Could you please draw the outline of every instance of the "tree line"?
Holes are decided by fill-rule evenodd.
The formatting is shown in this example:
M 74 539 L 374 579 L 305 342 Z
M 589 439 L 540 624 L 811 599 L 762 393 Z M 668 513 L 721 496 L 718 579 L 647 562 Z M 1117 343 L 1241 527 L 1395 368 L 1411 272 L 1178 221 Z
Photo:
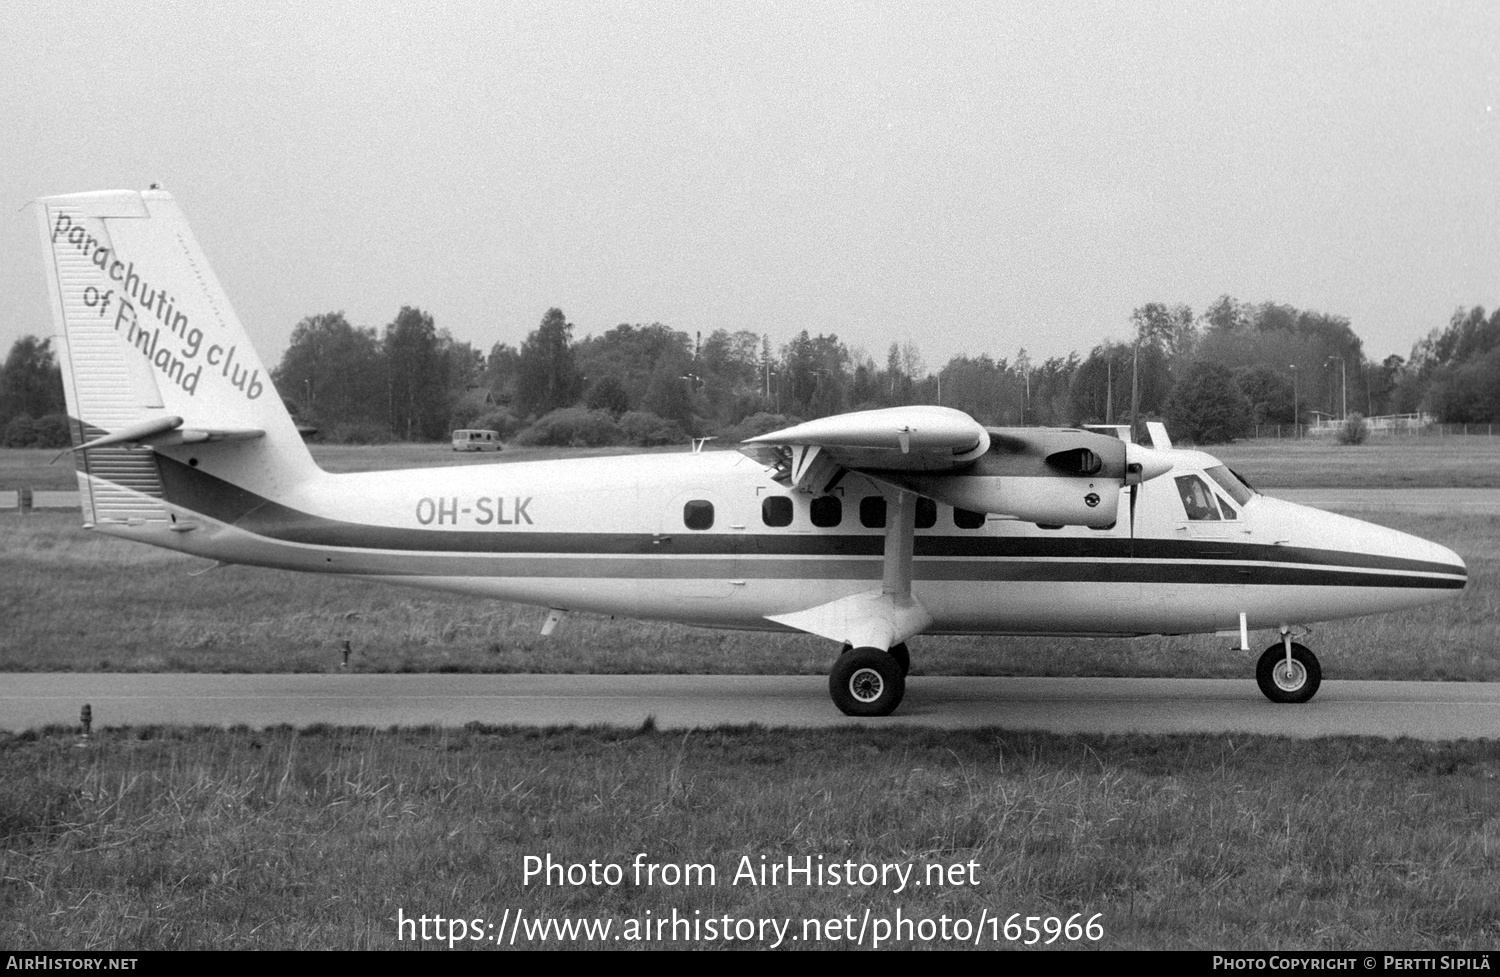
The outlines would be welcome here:
M 587 445 L 672 443 L 694 436 L 739 440 L 793 422 L 847 411 L 913 404 L 940 404 L 968 412 L 983 424 L 1058 426 L 1162 418 L 1181 439 L 1209 443 L 1245 436 L 1258 424 L 1309 424 L 1314 417 L 1430 411 L 1445 422 L 1500 422 L 1500 309 L 1463 308 L 1415 345 L 1410 356 L 1369 361 L 1347 318 L 1271 302 L 1251 304 L 1224 295 L 1199 313 L 1182 304 L 1149 303 L 1132 311 L 1130 338 L 1037 362 L 1022 348 L 1014 358 L 964 354 L 930 371 L 914 343 L 891 344 L 881 359 L 830 334 L 802 331 L 777 347 L 763 334 L 748 330 L 690 333 L 658 323 L 622 325 L 578 339 L 562 310 L 551 308 L 519 347 L 497 342 L 486 354 L 437 327 L 431 314 L 407 305 L 381 330 L 351 325 L 342 311 L 310 316 L 299 322 L 271 379 L 299 424 L 330 442 L 439 441 L 460 427 L 493 429 L 522 443 Z M 68 441 L 60 374 L 50 341 L 28 336 L 16 341 L 0 371 L 0 438 L 6 446 L 63 445 Z

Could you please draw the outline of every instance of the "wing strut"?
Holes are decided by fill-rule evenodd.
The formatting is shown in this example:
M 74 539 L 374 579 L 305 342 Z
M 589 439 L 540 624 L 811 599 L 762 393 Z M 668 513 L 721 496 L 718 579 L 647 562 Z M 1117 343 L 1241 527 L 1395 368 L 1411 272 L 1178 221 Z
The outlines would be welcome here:
M 788 614 L 766 616 L 771 621 L 859 648 L 877 648 L 884 651 L 919 634 L 932 624 L 933 618 L 911 591 L 917 494 L 885 485 L 886 490 L 887 516 L 884 543 L 881 587 Z
M 887 520 L 884 540 L 882 590 L 883 594 L 899 599 L 912 600 L 911 587 L 914 546 L 916 495 L 902 489 L 887 493 Z

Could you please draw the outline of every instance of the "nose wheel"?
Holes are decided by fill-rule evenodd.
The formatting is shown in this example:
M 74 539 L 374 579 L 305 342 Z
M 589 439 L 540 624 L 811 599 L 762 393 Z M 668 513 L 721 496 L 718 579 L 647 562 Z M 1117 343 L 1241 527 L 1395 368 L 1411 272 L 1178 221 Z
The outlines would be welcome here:
M 1257 665 L 1256 676 L 1260 690 L 1271 701 L 1279 703 L 1301 703 L 1309 701 L 1316 694 L 1321 682 L 1321 668 L 1315 655 L 1302 644 L 1287 642 L 1274 644 L 1264 652 Z

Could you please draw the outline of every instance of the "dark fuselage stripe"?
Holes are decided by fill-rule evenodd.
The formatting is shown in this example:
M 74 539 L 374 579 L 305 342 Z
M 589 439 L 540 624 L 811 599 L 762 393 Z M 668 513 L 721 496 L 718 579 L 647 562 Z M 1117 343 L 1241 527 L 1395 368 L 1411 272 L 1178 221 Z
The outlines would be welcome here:
M 352 551 L 348 559 L 326 569 L 350 572 L 349 563 L 370 565 L 364 572 L 387 574 L 581 577 L 878 579 L 883 534 L 796 534 L 697 532 L 685 529 L 669 534 L 427 529 L 376 526 L 329 519 L 290 508 L 163 456 L 158 456 L 168 502 L 270 540 Z M 1124 583 L 1189 583 L 1454 588 L 1464 586 L 1465 569 L 1454 565 L 1339 551 L 1202 540 L 918 535 L 915 540 L 916 574 L 920 579 Z M 400 563 L 373 558 L 379 553 L 402 554 Z
M 333 566 L 309 565 L 305 569 L 406 576 L 458 576 L 508 578 L 674 579 L 881 580 L 881 565 L 877 559 L 782 558 L 742 559 L 658 557 L 513 556 L 432 554 L 354 551 Z M 1329 586 L 1410 589 L 1462 589 L 1464 580 L 1383 572 L 1364 572 L 1333 567 L 1281 567 L 1135 561 L 1120 563 L 1031 560 L 960 561 L 939 559 L 917 559 L 912 570 L 915 580 L 1005 583 L 1172 584 Z

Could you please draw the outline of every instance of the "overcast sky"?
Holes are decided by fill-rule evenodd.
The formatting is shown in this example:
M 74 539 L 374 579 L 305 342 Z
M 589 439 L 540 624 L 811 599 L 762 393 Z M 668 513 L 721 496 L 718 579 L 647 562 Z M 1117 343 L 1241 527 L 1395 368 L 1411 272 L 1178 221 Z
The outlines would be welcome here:
M 915 341 L 932 369 L 958 353 L 1057 355 L 1128 335 L 1130 310 L 1149 300 L 1203 307 L 1221 293 L 1348 316 L 1372 358 L 1401 353 L 1461 305 L 1500 305 L 1500 3 L 852 3 L 199 3 L 52 0 L 2 5 L 0 187 L 9 205 L 0 235 L 0 343 L 51 330 L 32 197 L 158 183 L 175 194 L 264 359 L 276 363 L 300 317 L 343 309 L 355 325 L 383 328 L 403 304 L 419 305 L 461 341 L 519 343 L 552 305 L 564 309 L 580 337 L 624 322 L 767 332 L 778 346 L 801 329 L 833 333 L 882 361 L 889 342 Z

